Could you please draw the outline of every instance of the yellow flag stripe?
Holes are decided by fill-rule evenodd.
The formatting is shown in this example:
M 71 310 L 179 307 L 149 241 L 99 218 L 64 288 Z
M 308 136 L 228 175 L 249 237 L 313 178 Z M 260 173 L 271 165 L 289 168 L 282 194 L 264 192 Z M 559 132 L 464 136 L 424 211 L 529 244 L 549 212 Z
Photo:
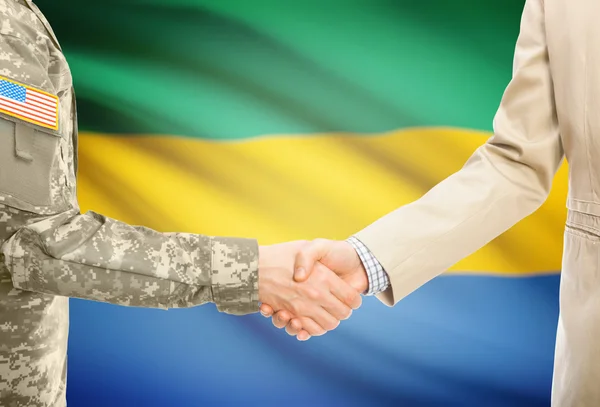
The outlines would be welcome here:
M 255 237 L 262 245 L 288 240 L 322 237 L 342 239 L 396 208 L 417 199 L 434 185 L 462 167 L 473 151 L 489 137 L 489 133 L 449 128 L 410 128 L 379 135 L 321 134 L 308 136 L 279 135 L 234 142 L 225 142 L 158 136 L 121 136 L 86 133 L 81 135 L 80 152 L 79 195 L 81 206 L 133 224 L 142 224 L 161 231 L 185 231 L 211 235 Z M 550 197 L 539 211 L 452 268 L 454 272 L 492 273 L 517 276 L 559 271 L 562 251 L 562 232 L 566 214 L 567 170 L 565 165 L 558 174 Z

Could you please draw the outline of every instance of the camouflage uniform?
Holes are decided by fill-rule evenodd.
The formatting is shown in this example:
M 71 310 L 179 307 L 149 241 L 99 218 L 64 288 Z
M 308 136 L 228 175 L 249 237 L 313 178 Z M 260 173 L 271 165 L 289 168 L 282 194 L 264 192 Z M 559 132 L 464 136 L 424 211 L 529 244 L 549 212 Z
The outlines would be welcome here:
M 0 110 L 0 405 L 7 407 L 65 406 L 66 353 L 68 330 L 68 296 L 124 305 L 163 308 L 189 307 L 214 301 L 220 311 L 236 315 L 258 311 L 257 245 L 254 240 L 235 238 L 219 238 L 183 233 L 160 233 L 144 227 L 131 226 L 93 212 L 81 214 L 76 198 L 77 146 L 77 118 L 70 70 L 50 26 L 31 0 L 0 0 L 0 77 L 58 96 L 58 125 L 56 130 L 33 124 Z

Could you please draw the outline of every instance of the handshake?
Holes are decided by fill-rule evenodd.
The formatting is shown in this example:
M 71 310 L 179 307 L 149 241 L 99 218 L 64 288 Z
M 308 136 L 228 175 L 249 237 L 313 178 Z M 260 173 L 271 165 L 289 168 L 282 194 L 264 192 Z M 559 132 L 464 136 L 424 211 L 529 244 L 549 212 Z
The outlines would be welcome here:
M 319 336 L 336 328 L 342 320 L 349 318 L 353 309 L 359 308 L 362 302 L 361 294 L 368 289 L 368 277 L 362 262 L 353 246 L 349 242 L 319 239 L 312 241 L 297 241 L 267 246 L 260 246 L 259 251 L 259 300 L 262 304 L 260 310 L 264 317 L 273 317 L 273 324 L 279 328 L 285 327 L 288 334 L 296 336 L 298 340 L 307 340 L 312 336 Z

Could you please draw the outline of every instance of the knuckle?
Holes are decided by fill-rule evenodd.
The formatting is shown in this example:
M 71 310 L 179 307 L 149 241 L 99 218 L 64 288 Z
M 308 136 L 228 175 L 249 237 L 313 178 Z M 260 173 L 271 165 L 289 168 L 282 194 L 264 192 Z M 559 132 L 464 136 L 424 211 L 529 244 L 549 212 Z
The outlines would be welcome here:
M 347 305 L 351 305 L 355 303 L 357 300 L 358 293 L 349 293 L 345 296 L 344 301 Z
M 322 287 L 326 287 L 330 290 L 334 286 L 335 282 L 328 277 L 327 273 L 322 272 L 324 271 L 321 265 L 317 264 L 311 277 L 312 281 L 311 282 L 317 286 Z
M 319 290 L 313 287 L 308 287 L 306 290 L 306 294 L 307 298 L 314 301 L 318 300 L 321 298 L 321 294 Z

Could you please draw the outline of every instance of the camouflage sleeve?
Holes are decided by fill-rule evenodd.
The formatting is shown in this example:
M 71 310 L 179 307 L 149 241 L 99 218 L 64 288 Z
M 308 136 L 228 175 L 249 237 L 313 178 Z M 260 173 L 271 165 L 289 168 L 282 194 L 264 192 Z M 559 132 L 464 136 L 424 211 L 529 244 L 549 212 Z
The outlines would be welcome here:
M 220 311 L 239 315 L 258 311 L 258 247 L 256 241 L 248 239 L 213 237 L 182 233 L 160 233 L 149 228 L 128 225 L 93 212 L 82 214 L 73 210 L 44 218 L 19 229 L 1 248 L 11 274 L 14 286 L 20 289 L 131 306 L 170 308 L 189 307 L 213 301 Z

